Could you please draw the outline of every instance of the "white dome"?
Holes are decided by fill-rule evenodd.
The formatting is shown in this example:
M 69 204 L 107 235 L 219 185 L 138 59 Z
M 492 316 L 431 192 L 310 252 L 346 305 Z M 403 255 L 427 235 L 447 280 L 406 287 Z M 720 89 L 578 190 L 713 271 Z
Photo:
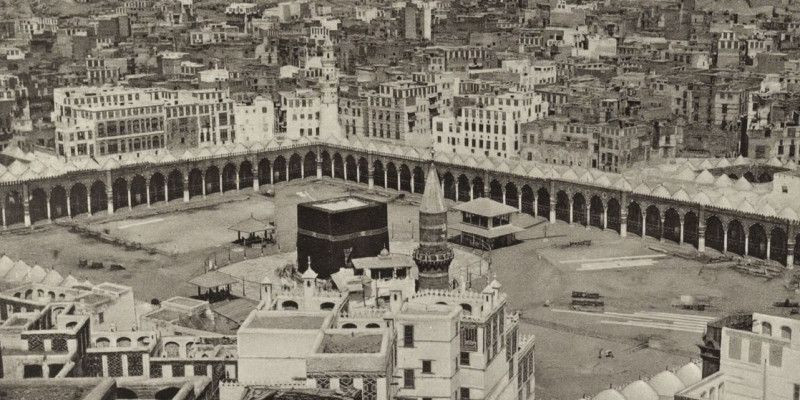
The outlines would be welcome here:
M 627 400 L 625 396 L 624 396 L 618 391 L 614 389 L 606 389 L 593 397 L 592 400 Z
M 713 176 L 708 170 L 704 169 L 695 179 L 695 182 L 701 184 L 713 184 L 715 180 Z
M 690 362 L 682 367 L 676 372 L 676 376 L 687 386 L 693 385 L 698 382 L 702 379 L 702 372 L 700 368 L 697 364 Z
M 636 381 L 631 383 L 624 388 L 620 393 L 628 400 L 659 400 L 659 397 L 655 390 L 648 384 L 641 380 Z
M 673 373 L 669 371 L 662 371 L 650 379 L 649 383 L 659 396 L 673 396 L 678 392 L 685 388 L 685 384 Z

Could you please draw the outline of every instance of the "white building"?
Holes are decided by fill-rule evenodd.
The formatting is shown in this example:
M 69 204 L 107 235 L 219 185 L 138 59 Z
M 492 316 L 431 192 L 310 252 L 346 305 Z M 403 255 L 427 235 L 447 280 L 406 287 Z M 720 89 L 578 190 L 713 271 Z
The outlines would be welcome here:
M 755 313 L 752 316 L 752 330 L 742 330 L 725 327 L 721 329 L 720 370 L 675 395 L 685 399 L 703 399 L 736 400 L 753 399 L 776 400 L 788 400 L 797 399 L 800 394 L 800 349 L 800 320 L 794 317 L 786 317 Z
M 320 126 L 321 96 L 319 92 L 309 89 L 295 89 L 297 90 L 279 92 L 279 99 L 277 107 L 277 127 L 276 136 L 290 139 L 299 139 L 300 137 L 307 136 L 315 137 L 320 136 Z
M 434 150 L 460 154 L 482 154 L 488 156 L 507 158 L 519 157 L 521 131 L 520 124 L 540 119 L 547 115 L 547 103 L 542 100 L 540 95 L 532 93 L 508 92 L 500 95 L 488 94 L 475 96 L 475 104 L 461 108 L 455 116 L 433 117 Z
M 237 135 L 238 141 L 245 142 L 262 141 L 266 142 L 274 137 L 275 116 L 274 105 L 271 99 L 258 96 L 249 104 L 238 103 L 234 104 L 234 128 Z

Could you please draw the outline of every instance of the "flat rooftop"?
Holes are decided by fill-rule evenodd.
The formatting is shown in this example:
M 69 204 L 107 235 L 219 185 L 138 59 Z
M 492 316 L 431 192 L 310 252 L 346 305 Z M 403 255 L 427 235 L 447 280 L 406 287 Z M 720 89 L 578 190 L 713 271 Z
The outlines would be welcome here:
M 352 209 L 362 207 L 367 205 L 367 203 L 359 199 L 351 198 L 343 198 L 328 202 L 316 203 L 315 205 L 320 208 L 331 211 L 339 211 Z
M 253 318 L 247 326 L 247 328 L 266 329 L 301 329 L 306 330 L 321 329 L 325 318 L 321 316 L 289 315 L 273 316 L 255 314 Z
M 325 334 L 320 349 L 320 353 L 333 354 L 346 354 L 369 353 L 379 353 L 381 349 L 382 338 L 382 334 L 366 333 L 345 333 Z

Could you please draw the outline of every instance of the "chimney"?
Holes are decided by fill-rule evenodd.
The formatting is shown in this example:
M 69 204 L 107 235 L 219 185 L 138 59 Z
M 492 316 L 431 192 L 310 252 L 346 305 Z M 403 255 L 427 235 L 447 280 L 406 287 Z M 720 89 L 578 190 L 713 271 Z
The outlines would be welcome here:
M 394 289 L 390 291 L 390 308 L 391 312 L 395 314 L 399 313 L 402 307 L 403 301 L 403 295 L 402 290 Z

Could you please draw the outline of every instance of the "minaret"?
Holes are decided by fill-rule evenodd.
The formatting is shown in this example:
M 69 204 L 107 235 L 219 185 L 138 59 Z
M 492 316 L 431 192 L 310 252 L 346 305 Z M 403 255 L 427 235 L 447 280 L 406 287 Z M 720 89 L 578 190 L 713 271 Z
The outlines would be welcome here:
M 322 46 L 321 73 L 319 80 L 319 88 L 321 96 L 320 115 L 320 136 L 332 136 L 337 137 L 341 136 L 341 131 L 338 118 L 338 71 L 336 67 L 336 60 L 334 46 L 328 37 Z
M 419 211 L 419 246 L 413 251 L 413 258 L 419 270 L 418 289 L 449 289 L 449 266 L 454 257 L 453 251 L 447 244 L 447 210 L 444 204 L 444 196 L 435 166 L 431 163 L 426 180 L 425 187 Z

